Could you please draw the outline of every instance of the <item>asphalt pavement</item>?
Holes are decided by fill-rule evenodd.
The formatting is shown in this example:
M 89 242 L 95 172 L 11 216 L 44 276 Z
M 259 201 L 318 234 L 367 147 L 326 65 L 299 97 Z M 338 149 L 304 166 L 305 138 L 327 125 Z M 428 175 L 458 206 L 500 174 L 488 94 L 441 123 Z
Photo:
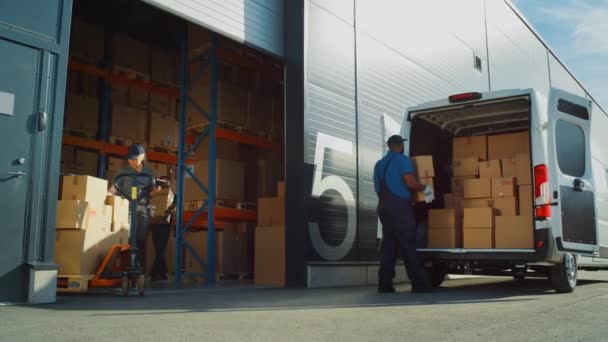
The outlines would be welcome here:
M 32 306 L 0 306 L 0 341 L 193 341 L 408 341 L 608 341 L 608 271 L 581 272 L 579 285 L 573 294 L 556 294 L 546 279 L 515 280 L 507 278 L 481 278 L 449 280 L 437 292 L 426 294 L 410 294 L 408 285 L 398 286 L 398 293 L 378 295 L 373 287 L 329 289 L 280 289 L 240 287 L 148 291 L 146 296 L 125 298 L 115 294 L 61 295 L 55 304 Z

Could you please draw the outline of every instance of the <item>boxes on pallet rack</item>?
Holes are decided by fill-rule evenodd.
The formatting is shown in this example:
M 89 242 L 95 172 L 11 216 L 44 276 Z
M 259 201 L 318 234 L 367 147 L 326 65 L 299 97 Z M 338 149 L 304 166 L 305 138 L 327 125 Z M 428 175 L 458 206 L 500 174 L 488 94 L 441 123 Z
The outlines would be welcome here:
M 69 135 L 76 135 L 84 137 L 96 137 L 98 130 L 98 124 L 99 102 L 96 98 L 70 93 L 67 97 L 64 125 Z
M 150 119 L 149 142 L 149 147 L 165 148 L 163 149 L 173 150 L 177 149 L 178 143 L 178 122 L 175 117 L 155 112 L 150 112 Z
M 104 54 L 104 32 L 102 28 L 84 21 L 75 15 L 72 19 L 70 38 L 70 56 L 94 65 L 101 60 Z
M 202 261 L 207 265 L 207 247 L 208 231 L 188 231 L 183 234 L 183 238 L 194 250 Z M 194 256 L 190 251 L 190 250 L 184 247 L 182 252 L 184 263 L 183 262 L 184 271 L 190 273 L 203 273 L 207 271 L 201 267 Z M 216 231 L 216 237 L 215 235 L 216 245 L 215 244 L 216 253 L 215 258 L 216 262 L 215 266 L 217 275 L 223 273 L 223 239 L 224 235 L 223 231 Z
M 120 138 L 127 138 L 136 143 L 144 143 L 146 140 L 146 131 L 148 115 L 146 111 L 128 106 L 122 105 L 114 105 L 112 112 L 112 126 L 111 135 Z
M 173 86 L 177 84 L 178 80 L 179 58 L 177 53 L 173 53 L 162 49 L 154 48 L 151 49 L 150 72 L 151 80 L 158 84 L 169 86 Z
M 248 130 L 254 133 L 261 133 L 270 134 L 272 131 L 274 121 L 273 120 L 273 98 L 256 92 L 249 91 L 248 94 L 247 104 L 246 127 Z
M 149 74 L 150 66 L 150 50 L 149 46 L 142 42 L 122 34 L 115 34 L 113 40 L 113 51 L 112 55 L 114 64 L 119 65 Z
M 278 196 L 271 198 L 258 198 L 258 224 L 255 231 L 255 283 L 261 285 L 285 286 L 285 211 L 284 184 L 280 181 L 277 185 L 277 190 Z
M 221 200 L 244 201 L 244 169 L 243 164 L 235 161 L 220 159 L 216 159 L 216 199 Z M 193 179 L 186 177 L 184 184 L 184 201 L 192 201 L 203 200 L 207 198 L 207 194 L 201 189 Z M 198 161 L 189 166 L 194 172 L 195 176 L 205 184 L 207 183 L 208 175 L 208 161 Z
M 64 175 L 74 174 L 78 172 L 76 172 L 76 150 L 74 146 L 63 145 L 62 148 L 61 156 L 60 173 Z
M 149 111 L 176 118 L 177 116 L 177 104 L 176 99 L 165 94 L 160 94 L 155 92 L 151 92 L 149 99 Z
M 77 148 L 75 150 L 75 173 L 82 175 L 96 175 L 99 157 L 99 152 L 87 150 L 83 149 Z

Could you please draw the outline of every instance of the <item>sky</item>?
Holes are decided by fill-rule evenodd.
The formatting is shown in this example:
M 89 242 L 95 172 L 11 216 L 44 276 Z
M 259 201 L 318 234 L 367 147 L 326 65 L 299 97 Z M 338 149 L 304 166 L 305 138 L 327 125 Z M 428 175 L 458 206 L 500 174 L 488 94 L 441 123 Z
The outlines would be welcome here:
M 608 0 L 512 0 L 529 21 L 545 40 L 561 61 L 565 64 L 606 112 L 608 109 Z

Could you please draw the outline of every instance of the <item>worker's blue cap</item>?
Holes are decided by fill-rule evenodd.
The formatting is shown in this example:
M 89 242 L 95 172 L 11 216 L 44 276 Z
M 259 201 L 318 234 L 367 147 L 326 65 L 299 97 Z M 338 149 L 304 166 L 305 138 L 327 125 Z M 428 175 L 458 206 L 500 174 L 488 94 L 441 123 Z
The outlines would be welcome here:
M 390 137 L 387 142 L 388 145 L 394 145 L 401 144 L 405 141 L 407 141 L 407 139 L 405 139 L 399 135 L 394 135 Z
M 129 146 L 127 155 L 128 159 L 136 159 L 141 155 L 145 154 L 145 150 L 143 146 L 138 144 L 133 144 Z

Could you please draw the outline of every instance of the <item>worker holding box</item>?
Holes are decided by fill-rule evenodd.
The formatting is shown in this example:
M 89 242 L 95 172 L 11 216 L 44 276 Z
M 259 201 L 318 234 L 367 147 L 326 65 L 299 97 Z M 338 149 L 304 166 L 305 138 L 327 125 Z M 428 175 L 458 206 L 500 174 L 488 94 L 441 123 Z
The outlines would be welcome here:
M 139 203 L 137 209 L 137 217 L 130 220 L 137 220 L 137 231 L 136 233 L 137 247 L 140 252 L 140 260 L 145 270 L 144 260 L 145 262 L 145 244 L 148 228 L 148 218 L 150 215 L 149 203 L 151 198 L 145 196 Z M 143 146 L 137 144 L 129 145 L 127 156 L 129 165 L 119 170 L 116 176 L 125 174 L 130 175 L 142 173 L 152 175 L 154 175 L 152 170 L 145 165 L 145 150 Z M 123 192 L 128 194 L 132 193 L 131 188 L 135 186 L 138 188 L 138 193 L 144 189 L 153 186 L 153 190 L 150 194 L 150 197 L 161 190 L 160 186 L 156 186 L 150 183 L 149 177 L 138 177 L 134 185 L 133 177 L 123 177 L 118 180 L 117 184 Z M 110 195 L 115 195 L 117 192 L 113 181 L 112 185 L 108 191 Z
M 412 191 L 423 192 L 427 203 L 434 201 L 434 194 L 431 188 L 420 183 L 415 174 L 413 163 L 404 153 L 404 140 L 401 136 L 395 135 L 390 137 L 387 142 L 389 149 L 388 153 L 376 163 L 374 171 L 374 179 L 375 189 L 379 197 L 378 212 L 382 226 L 383 238 L 380 250 L 381 261 L 378 292 L 383 293 L 395 292 L 392 282 L 396 259 L 396 250 L 400 248 L 408 276 L 411 281 L 413 292 L 422 292 L 430 290 L 430 285 L 425 271 L 419 261 L 416 250 L 417 229 L 412 204 Z

